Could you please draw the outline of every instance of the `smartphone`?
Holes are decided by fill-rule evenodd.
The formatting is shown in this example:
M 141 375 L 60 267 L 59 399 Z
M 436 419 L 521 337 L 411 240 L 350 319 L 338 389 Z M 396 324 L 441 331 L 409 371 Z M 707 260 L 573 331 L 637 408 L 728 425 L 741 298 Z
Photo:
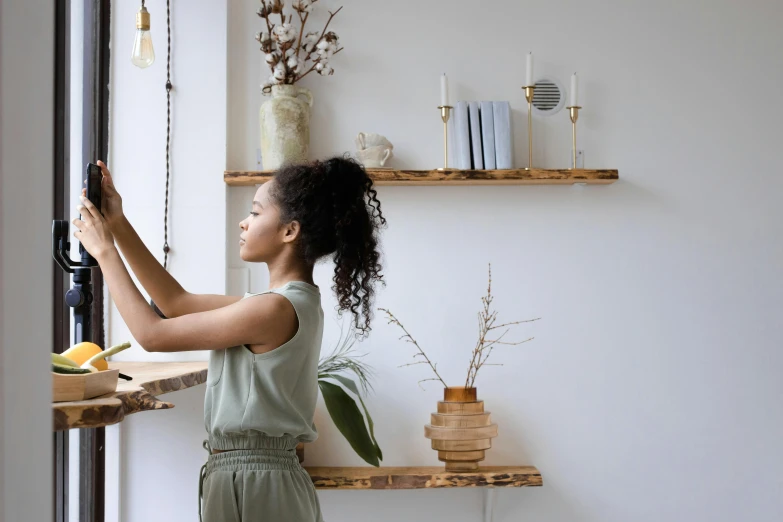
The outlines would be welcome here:
M 88 163 L 86 171 L 86 187 L 87 197 L 99 211 L 101 210 L 102 180 L 102 172 L 100 167 L 96 164 Z
M 102 172 L 100 167 L 96 164 L 88 163 L 85 174 L 84 182 L 86 186 L 87 197 L 99 211 L 101 210 L 102 178 Z M 91 259 L 80 243 L 79 246 L 79 251 L 82 258 L 82 266 L 91 266 Z

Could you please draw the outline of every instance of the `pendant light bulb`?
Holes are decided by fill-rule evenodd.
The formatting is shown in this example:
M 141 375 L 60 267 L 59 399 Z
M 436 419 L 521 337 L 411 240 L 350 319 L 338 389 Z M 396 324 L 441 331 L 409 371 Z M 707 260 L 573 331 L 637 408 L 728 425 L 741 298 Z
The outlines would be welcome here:
M 151 65 L 154 61 L 155 57 L 150 30 L 150 16 L 146 8 L 142 5 L 136 16 L 136 30 L 131 60 L 134 65 L 140 68 L 145 68 Z

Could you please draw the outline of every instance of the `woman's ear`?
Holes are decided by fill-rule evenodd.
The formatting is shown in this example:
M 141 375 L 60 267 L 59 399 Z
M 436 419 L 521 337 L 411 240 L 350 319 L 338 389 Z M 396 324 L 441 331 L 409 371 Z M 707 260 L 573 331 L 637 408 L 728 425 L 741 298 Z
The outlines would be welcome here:
M 300 222 L 296 221 L 292 221 L 284 226 L 283 242 L 288 243 L 292 242 L 296 240 L 301 230 Z

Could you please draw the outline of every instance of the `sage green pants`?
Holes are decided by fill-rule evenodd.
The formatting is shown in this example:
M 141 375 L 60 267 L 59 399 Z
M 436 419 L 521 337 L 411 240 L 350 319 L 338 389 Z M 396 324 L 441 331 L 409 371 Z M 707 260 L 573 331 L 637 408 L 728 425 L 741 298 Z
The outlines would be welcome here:
M 202 522 L 323 522 L 318 498 L 310 476 L 301 466 L 294 450 L 269 449 L 237 450 L 212 455 L 206 440 L 204 446 L 210 453 L 207 463 L 202 467 L 199 488 L 199 515 Z

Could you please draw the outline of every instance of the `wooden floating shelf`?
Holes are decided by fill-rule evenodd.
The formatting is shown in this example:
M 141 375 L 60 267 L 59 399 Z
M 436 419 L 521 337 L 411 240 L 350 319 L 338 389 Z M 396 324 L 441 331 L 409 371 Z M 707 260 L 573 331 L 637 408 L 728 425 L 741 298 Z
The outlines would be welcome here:
M 456 185 L 567 185 L 578 183 L 591 184 L 611 184 L 619 179 L 618 170 L 614 169 L 597 170 L 573 169 L 549 170 L 545 169 L 479 170 L 408 170 L 366 169 L 370 176 L 377 185 L 386 186 L 433 186 Z M 273 171 L 224 171 L 224 182 L 230 186 L 250 186 L 262 184 L 273 178 Z
M 175 406 L 171 403 L 159 400 L 156 396 L 196 386 L 206 381 L 208 361 L 196 361 L 194 362 L 110 362 L 109 367 L 133 378 L 131 381 L 120 380 L 114 392 L 91 399 L 82 401 L 52 403 L 54 431 L 76 428 L 97 428 L 119 423 L 128 415 L 142 411 L 169 409 Z
M 532 466 L 487 466 L 468 472 L 450 472 L 440 467 L 305 467 L 317 489 L 382 490 L 440 488 L 475 487 L 527 487 L 544 485 L 539 470 Z

